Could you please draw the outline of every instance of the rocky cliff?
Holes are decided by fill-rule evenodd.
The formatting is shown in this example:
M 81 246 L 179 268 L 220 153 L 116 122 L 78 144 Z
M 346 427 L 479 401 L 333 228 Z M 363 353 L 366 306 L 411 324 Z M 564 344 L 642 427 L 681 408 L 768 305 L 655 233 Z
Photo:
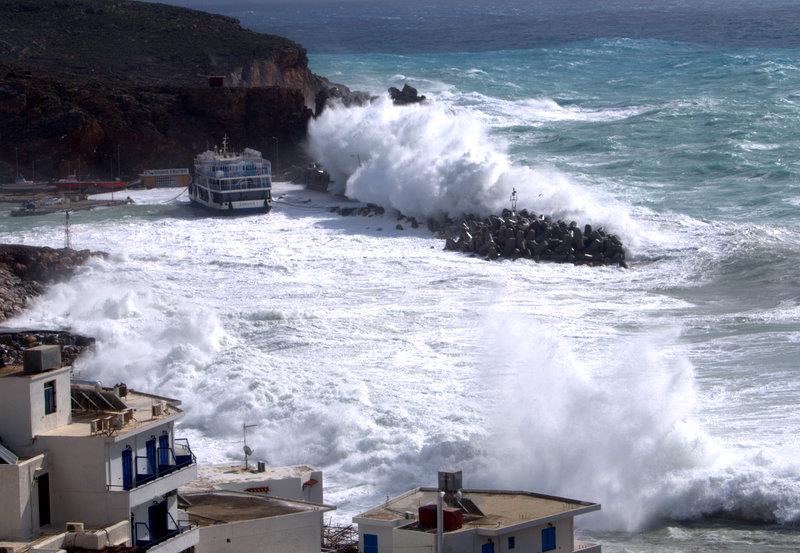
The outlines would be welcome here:
M 191 166 L 193 155 L 216 143 L 221 144 L 223 135 L 227 134 L 233 146 L 258 148 L 272 159 L 277 148 L 283 166 L 301 156 L 299 145 L 305 137 L 307 123 L 312 114 L 299 90 L 279 87 L 249 88 L 197 88 L 177 86 L 129 86 L 97 78 L 56 77 L 20 71 L 0 65 L 0 142 L 6 170 L 0 165 L 0 174 L 10 175 L 13 170 L 14 148 L 18 147 L 23 171 L 36 159 L 37 174 L 55 176 L 76 168 L 79 159 L 83 171 L 108 176 L 116 165 L 118 146 L 123 174 L 135 175 L 143 167 Z
M 287 39 L 245 30 L 235 19 L 172 6 L 125 0 L 0 0 L 0 180 L 13 177 L 16 148 L 24 169 L 36 162 L 38 176 L 55 177 L 81 162 L 82 171 L 109 177 L 119 146 L 123 174 L 134 175 L 144 167 L 188 166 L 192 155 L 228 134 L 235 146 L 260 148 L 271 159 L 275 154 L 276 137 L 279 159 L 285 163 L 302 155 L 300 145 L 313 109 L 321 109 L 321 98 L 349 98 L 350 91 L 310 72 L 305 48 Z M 210 89 L 208 76 L 223 76 L 226 89 Z

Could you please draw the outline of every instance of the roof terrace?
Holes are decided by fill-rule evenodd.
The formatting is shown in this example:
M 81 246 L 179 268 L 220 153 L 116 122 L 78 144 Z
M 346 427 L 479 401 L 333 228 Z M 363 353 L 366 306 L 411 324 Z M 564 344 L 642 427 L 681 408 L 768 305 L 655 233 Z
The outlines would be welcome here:
M 482 516 L 469 516 L 464 519 L 462 529 L 475 529 L 480 528 L 498 530 L 534 521 L 580 515 L 601 509 L 599 504 L 523 491 L 479 490 L 466 490 L 460 490 L 463 497 L 473 502 L 482 511 Z M 417 488 L 353 518 L 357 523 L 365 522 L 384 521 L 388 523 L 412 523 L 417 520 L 419 507 L 437 502 L 437 488 Z
M 186 493 L 181 496 L 188 502 L 185 510 L 190 521 L 199 525 L 204 526 L 287 515 L 295 513 L 312 511 L 325 512 L 332 510 L 331 507 L 304 502 L 291 500 L 272 498 L 265 496 L 242 492 L 222 491 Z

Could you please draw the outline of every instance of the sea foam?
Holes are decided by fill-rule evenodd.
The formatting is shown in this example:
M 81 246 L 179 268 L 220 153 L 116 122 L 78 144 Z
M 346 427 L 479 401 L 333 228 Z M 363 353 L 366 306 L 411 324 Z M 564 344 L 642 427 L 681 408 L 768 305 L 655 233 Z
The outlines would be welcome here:
M 420 105 L 396 107 L 385 97 L 368 105 L 348 108 L 340 106 L 331 107 L 309 124 L 309 147 L 311 155 L 322 163 L 331 174 L 334 181 L 334 190 L 356 200 L 375 203 L 421 219 L 445 216 L 455 218 L 467 214 L 488 215 L 509 207 L 512 190 L 517 189 L 520 208 L 524 207 L 536 212 L 564 219 L 604 226 L 620 234 L 629 246 L 635 246 L 643 236 L 640 226 L 631 216 L 628 208 L 600 190 L 577 184 L 553 167 L 532 168 L 514 164 L 505 151 L 505 146 L 489 134 L 490 130 L 477 114 L 436 101 Z

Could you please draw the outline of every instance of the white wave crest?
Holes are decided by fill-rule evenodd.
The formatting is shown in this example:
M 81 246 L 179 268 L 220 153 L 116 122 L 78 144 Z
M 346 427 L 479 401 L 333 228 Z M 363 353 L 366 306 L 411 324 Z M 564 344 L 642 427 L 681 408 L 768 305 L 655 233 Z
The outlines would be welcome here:
M 332 173 L 336 191 L 356 200 L 376 203 L 418 218 L 446 216 L 456 217 L 466 214 L 489 215 L 509 206 L 509 197 L 515 188 L 519 193 L 519 208 L 525 207 L 536 212 L 583 223 L 601 224 L 623 236 L 630 246 L 638 242 L 640 234 L 627 209 L 602 193 L 574 184 L 563 174 L 552 168 L 530 168 L 513 164 L 502 146 L 488 136 L 488 127 L 471 110 L 453 109 L 440 102 L 398 108 L 385 98 L 365 106 L 349 108 L 331 107 L 309 125 L 309 152 Z
M 677 340 L 674 332 L 626 340 L 618 347 L 614 362 L 589 372 L 566 341 L 544 328 L 505 317 L 492 331 L 493 351 L 507 352 L 491 360 L 495 368 L 512 367 L 502 384 L 503 400 L 490 431 L 493 448 L 486 453 L 487 480 L 517 489 L 529 489 L 602 502 L 602 511 L 581 521 L 581 525 L 608 530 L 636 531 L 670 520 L 688 520 L 716 514 L 747 520 L 792 523 L 800 519 L 800 467 L 784 464 L 785 455 L 775 455 L 773 460 L 760 453 L 748 455 L 736 452 L 708 434 L 695 415 L 696 394 L 692 367 L 685 358 L 666 354 L 663 346 Z

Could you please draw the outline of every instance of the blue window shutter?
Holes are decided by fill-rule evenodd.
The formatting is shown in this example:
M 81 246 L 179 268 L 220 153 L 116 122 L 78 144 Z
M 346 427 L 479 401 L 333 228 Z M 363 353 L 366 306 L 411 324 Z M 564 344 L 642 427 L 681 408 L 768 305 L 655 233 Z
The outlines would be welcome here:
M 158 437 L 158 462 L 160 467 L 168 466 L 169 462 L 169 436 L 163 434 Z
M 541 533 L 542 549 L 543 552 L 550 551 L 556 549 L 556 534 L 555 527 L 549 527 L 543 529 Z
M 123 484 L 123 488 L 126 490 L 130 490 L 133 486 L 133 471 L 132 452 L 129 448 L 122 451 L 122 462 Z
M 44 386 L 45 414 L 51 414 L 56 412 L 56 399 L 55 382 L 47 382 Z
M 378 553 L 378 539 L 377 535 L 369 534 L 364 534 L 364 553 Z
M 488 543 L 482 544 L 481 551 L 481 553 L 494 553 L 494 545 L 493 541 Z
M 153 475 L 157 474 L 156 467 L 156 439 L 151 439 L 146 442 L 146 456 L 148 468 L 148 474 Z

